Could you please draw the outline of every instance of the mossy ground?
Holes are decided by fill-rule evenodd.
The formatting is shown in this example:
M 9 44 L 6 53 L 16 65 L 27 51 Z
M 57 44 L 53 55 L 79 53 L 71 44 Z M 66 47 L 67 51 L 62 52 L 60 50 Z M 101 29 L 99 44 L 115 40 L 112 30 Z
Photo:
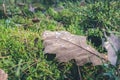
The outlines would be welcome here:
M 41 11 L 39 11 L 35 13 L 30 13 L 26 7 L 23 10 L 27 15 L 28 16 L 23 16 L 15 15 L 10 18 L 4 19 L 0 19 L 0 68 L 1 68 L 7 72 L 9 77 L 8 80 L 79 80 L 80 75 L 78 75 L 79 73 L 78 66 L 75 65 L 74 61 L 73 61 L 66 63 L 61 64 L 57 62 L 53 59 L 54 60 L 47 60 L 48 56 L 44 55 L 44 47 L 41 42 L 43 42 L 41 37 L 42 33 L 46 30 L 56 31 L 65 30 L 77 35 L 83 35 L 88 36 L 90 40 L 93 40 L 93 38 L 97 38 L 93 41 L 92 45 L 98 50 L 101 52 L 105 52 L 102 49 L 101 44 L 97 44 L 96 40 L 97 41 L 100 40 L 100 42 L 103 36 L 102 29 L 106 29 L 106 30 L 119 32 L 120 30 L 119 23 L 120 25 L 120 19 L 117 18 L 120 17 L 120 10 L 118 9 L 119 5 L 119 1 L 110 2 L 111 7 L 110 5 L 108 8 L 107 3 L 99 2 L 94 3 L 96 4 L 90 3 L 92 4 L 89 3 L 84 6 L 80 6 L 80 2 L 73 3 L 69 2 L 65 3 L 59 3 L 61 4 L 57 7 L 65 6 L 64 7 L 62 11 L 56 11 L 54 7 L 50 7 L 44 8 L 46 7 L 42 6 L 42 10 L 45 10 L 45 12 Z M 83 80 L 96 80 L 96 74 L 99 78 L 99 80 L 105 78 L 104 76 L 100 74 L 105 72 L 111 74 L 109 75 L 113 75 L 115 70 L 108 67 L 103 66 L 101 67 L 94 67 L 89 64 L 90 65 L 86 65 L 81 68 L 80 67 Z M 37 23 L 33 23 L 31 19 L 35 17 L 37 17 L 40 21 Z M 14 13 L 18 11 L 18 12 L 22 10 L 21 9 L 20 9 L 16 7 L 15 11 L 12 7 L 12 10 Z M 100 72 L 100 71 L 102 67 L 103 72 Z M 108 16 L 108 12 L 109 10 L 109 14 Z

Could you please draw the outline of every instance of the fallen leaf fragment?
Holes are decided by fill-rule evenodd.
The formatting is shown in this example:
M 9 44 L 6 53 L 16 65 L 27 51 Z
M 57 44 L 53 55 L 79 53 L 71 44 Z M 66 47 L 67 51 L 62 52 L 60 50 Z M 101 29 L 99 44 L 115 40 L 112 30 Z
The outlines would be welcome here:
M 53 32 L 49 31 L 45 31 L 42 36 L 43 40 L 43 44 L 45 48 L 44 52 L 49 54 L 56 54 L 56 59 L 60 62 L 67 62 L 73 59 L 76 61 L 77 65 L 81 66 L 89 62 L 92 62 L 93 65 L 99 65 L 104 64 L 102 63 L 107 61 L 107 60 L 103 54 L 101 54 L 98 52 L 96 50 L 86 43 L 87 41 L 86 42 L 86 38 L 85 36 L 81 36 L 70 34 L 69 32 L 65 31 L 57 31 Z
M 106 49 L 108 53 L 108 59 L 112 65 L 116 66 L 116 64 L 120 64 L 120 63 L 116 63 L 119 62 L 120 62 L 120 58 L 119 60 L 118 57 L 120 49 L 120 38 L 117 36 L 111 33 L 110 36 L 108 36 L 105 34 L 106 39 L 107 37 L 107 41 L 103 43 L 103 45 Z
M 7 80 L 8 76 L 1 68 L 0 71 L 0 80 Z

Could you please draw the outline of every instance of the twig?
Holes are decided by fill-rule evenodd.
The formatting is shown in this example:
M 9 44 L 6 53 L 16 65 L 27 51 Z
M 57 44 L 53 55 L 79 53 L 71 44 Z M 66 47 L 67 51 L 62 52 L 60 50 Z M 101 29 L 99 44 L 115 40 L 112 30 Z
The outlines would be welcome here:
M 82 78 L 79 66 L 77 66 L 78 68 L 79 79 L 82 80 Z
M 0 57 L 0 59 L 7 58 L 9 58 L 9 56 L 3 56 L 5 57 Z
M 6 7 L 4 3 L 2 4 L 3 10 L 5 17 L 7 17 Z

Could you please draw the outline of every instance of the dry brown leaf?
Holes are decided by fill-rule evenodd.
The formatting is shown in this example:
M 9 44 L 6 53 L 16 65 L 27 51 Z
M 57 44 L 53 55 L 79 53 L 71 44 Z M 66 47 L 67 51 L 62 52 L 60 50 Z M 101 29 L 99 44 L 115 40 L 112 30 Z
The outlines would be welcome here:
M 56 59 L 60 62 L 67 62 L 73 59 L 76 61 L 77 65 L 81 66 L 89 62 L 92 62 L 94 66 L 95 65 L 101 65 L 106 59 L 104 58 L 106 57 L 96 51 L 95 49 L 90 46 L 86 43 L 86 37 L 84 36 L 79 36 L 68 33 L 70 32 L 64 31 L 58 31 L 60 32 L 56 31 L 58 32 L 45 31 L 42 36 L 44 42 L 43 43 L 43 44 L 45 48 L 44 52 L 47 53 L 52 54 L 56 54 Z

